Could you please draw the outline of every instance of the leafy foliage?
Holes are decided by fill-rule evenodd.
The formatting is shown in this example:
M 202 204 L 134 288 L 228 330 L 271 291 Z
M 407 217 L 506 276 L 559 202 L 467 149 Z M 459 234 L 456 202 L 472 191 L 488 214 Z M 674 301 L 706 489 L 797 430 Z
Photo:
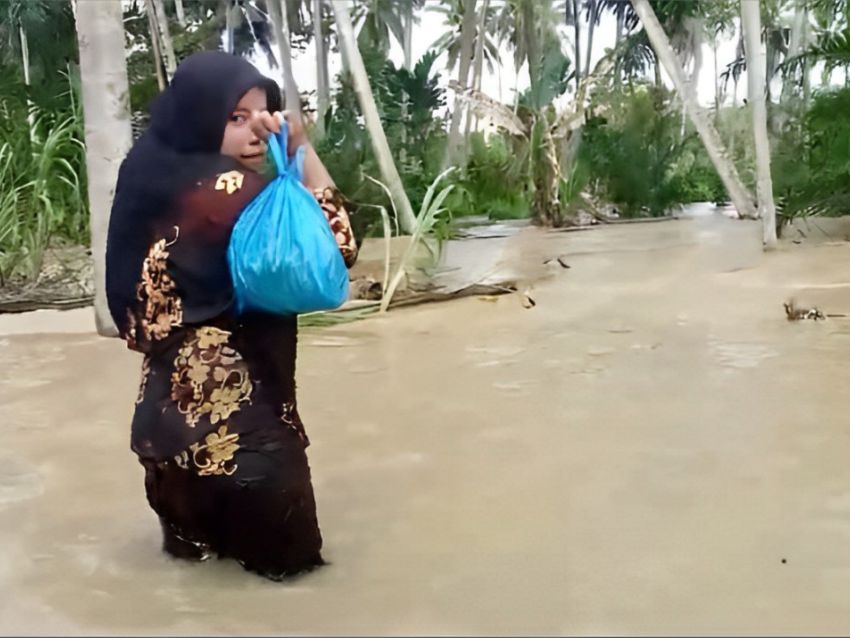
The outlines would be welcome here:
M 785 219 L 811 214 L 832 215 L 846 214 L 850 208 L 850 89 L 843 88 L 820 93 L 815 96 L 811 107 L 804 119 L 802 140 L 792 131 L 781 138 L 774 154 L 773 165 L 774 188 L 781 217 Z
M 388 61 L 380 50 L 372 48 L 362 52 L 376 103 L 405 187 L 414 209 L 419 208 L 429 187 L 437 175 L 445 146 L 445 134 L 442 121 L 435 117 L 435 112 L 446 104 L 444 90 L 439 87 L 439 75 L 434 71 L 435 53 L 427 53 L 410 72 Z M 368 232 L 380 224 L 375 206 L 389 207 L 385 192 L 363 176 L 377 176 L 379 171 L 350 78 L 344 74 L 338 78 L 339 86 L 326 118 L 325 135 L 318 144 L 317 150 L 340 188 L 356 203 L 363 204 L 359 214 L 354 216 L 355 230 Z
M 67 81 L 64 93 L 49 100 L 50 108 L 43 108 L 37 103 L 27 104 L 25 92 L 18 90 L 5 90 L 5 86 L 13 86 L 14 69 L 0 68 L 0 184 L 0 283 L 17 274 L 31 276 L 39 270 L 43 251 L 51 239 L 57 238 L 79 243 L 88 243 L 88 209 L 86 197 L 85 158 L 78 86 L 76 81 Z M 55 107 L 60 100 L 65 100 L 65 108 L 58 111 Z M 27 112 L 31 114 L 32 127 L 28 125 Z
M 679 115 L 671 107 L 665 91 L 650 87 L 641 87 L 632 92 L 612 92 L 603 98 L 610 107 L 604 116 L 591 116 L 585 127 L 580 159 L 592 177 L 595 194 L 603 199 L 615 203 L 626 217 L 663 215 L 674 205 L 685 201 L 696 194 L 685 178 L 688 166 L 695 158 L 688 153 L 699 148 L 692 135 L 681 138 Z

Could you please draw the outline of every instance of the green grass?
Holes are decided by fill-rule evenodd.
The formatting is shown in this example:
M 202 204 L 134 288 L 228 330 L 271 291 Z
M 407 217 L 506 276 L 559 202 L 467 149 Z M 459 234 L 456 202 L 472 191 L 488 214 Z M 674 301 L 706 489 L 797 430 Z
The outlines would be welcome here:
M 62 239 L 76 243 L 88 243 L 89 221 L 86 188 L 82 117 L 77 103 L 68 92 L 69 110 L 58 113 L 4 98 L 0 107 L 7 117 L 0 118 L 0 286 L 13 276 L 34 277 L 40 269 L 44 250 L 52 239 Z

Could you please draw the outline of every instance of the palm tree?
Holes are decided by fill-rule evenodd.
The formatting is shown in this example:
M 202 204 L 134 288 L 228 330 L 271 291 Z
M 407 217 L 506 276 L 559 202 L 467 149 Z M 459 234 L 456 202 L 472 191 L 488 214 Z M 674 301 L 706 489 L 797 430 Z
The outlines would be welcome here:
M 398 208 L 400 226 L 406 232 L 413 232 L 416 225 L 416 219 L 408 197 L 392 156 L 375 102 L 366 70 L 358 46 L 348 8 L 348 0 L 332 0 L 332 6 L 336 20 L 341 48 L 348 62 L 361 109 L 375 154 L 383 177 Z
M 183 0 L 174 0 L 176 17 L 179 25 L 184 28 L 187 26 L 185 11 Z
M 64 70 L 68 61 L 76 58 L 76 41 L 67 35 L 74 33 L 74 19 L 71 5 L 50 0 L 1 0 L 0 5 L 0 63 L 19 69 L 25 86 L 29 86 L 58 78 L 58 70 Z M 29 47 L 31 42 L 50 42 L 50 46 Z
M 597 0 L 600 14 L 607 11 L 613 14 L 616 20 L 615 45 L 615 51 L 622 51 L 621 43 L 626 35 L 626 23 L 627 17 L 633 15 L 633 11 L 629 0 Z M 614 59 L 618 61 L 615 67 L 615 82 L 620 83 L 622 74 L 620 62 L 618 58 Z
M 757 214 L 751 196 L 741 181 L 734 165 L 725 154 L 721 140 L 712 122 L 706 118 L 699 106 L 693 86 L 687 81 L 679 59 L 648 0 L 632 0 L 632 4 L 655 51 L 658 58 L 672 80 L 675 88 L 683 101 L 692 122 L 716 170 L 740 216 L 747 218 L 756 218 Z
M 715 119 L 719 116 L 721 104 L 721 81 L 719 67 L 718 47 L 721 36 L 734 31 L 735 22 L 738 12 L 738 8 L 733 0 L 716 0 L 718 1 L 706 4 L 704 8 L 704 18 L 703 22 L 706 34 L 709 38 L 713 54 Z
M 462 38 L 457 83 L 464 87 L 468 85 L 468 78 L 472 57 L 476 26 L 475 22 L 476 14 L 476 0 L 463 0 L 464 13 L 461 30 Z M 444 169 L 459 162 L 461 153 L 461 142 L 460 123 L 463 112 L 460 99 L 457 95 L 451 117 L 448 143 L 443 164 Z
M 484 0 L 478 13 L 473 39 L 472 76 L 469 86 L 480 90 L 484 62 L 491 73 L 500 59 L 499 44 L 494 35 L 498 26 L 497 22 L 498 14 L 497 9 L 492 5 L 490 0 Z M 431 11 L 443 14 L 446 32 L 429 47 L 439 54 L 447 53 L 447 68 L 451 73 L 457 68 L 464 39 L 463 27 L 465 14 L 463 0 L 450 0 L 445 3 L 432 6 Z M 470 129 L 473 118 L 468 116 L 466 120 L 466 134 Z
M 161 40 L 168 80 L 170 82 L 176 69 L 177 62 L 167 16 L 162 0 L 149 0 L 148 8 L 153 4 L 154 16 L 158 28 L 157 33 Z
M 585 66 L 583 75 L 586 76 L 590 74 L 591 70 L 591 63 L 594 40 L 595 27 L 599 25 L 603 8 L 603 4 L 598 0 L 586 0 L 585 7 L 586 18 L 588 22 L 588 38 L 585 59 Z
M 429 6 L 429 11 L 443 15 L 445 32 L 429 47 L 439 54 L 446 53 L 447 57 L 446 67 L 450 71 L 454 71 L 457 66 L 462 46 L 462 28 L 464 13 L 464 7 L 463 0 L 451 0 L 447 3 Z M 485 11 L 479 11 L 478 20 L 476 24 L 474 38 L 474 50 L 477 52 L 479 46 L 484 46 L 481 61 L 486 63 L 489 70 L 493 71 L 500 58 L 499 49 L 499 42 L 495 35 L 496 31 L 502 27 L 499 18 L 498 9 L 488 0 Z M 484 20 L 483 30 L 480 22 Z M 475 55 L 472 62 L 475 63 Z M 482 33 L 483 37 L 479 38 Z
M 472 86 L 475 90 L 480 91 L 482 79 L 488 11 L 489 7 L 489 0 L 483 0 L 478 19 L 473 60 L 474 66 L 472 80 Z M 473 121 L 472 113 L 468 111 L 466 120 L 465 133 L 465 137 L 469 136 Z
M 76 27 L 79 50 L 84 112 L 86 120 L 85 135 L 87 162 L 88 190 L 91 215 L 91 243 L 95 266 L 95 320 L 98 333 L 102 335 L 116 334 L 108 309 L 105 292 L 105 264 L 106 242 L 110 210 L 119 168 L 132 143 L 131 123 L 128 99 L 129 91 L 125 59 L 122 5 L 121 0 L 77 0 Z
M 555 29 L 555 13 L 552 0 L 506 0 L 499 18 L 499 31 L 501 40 L 507 42 L 514 51 L 514 65 L 517 70 L 527 63 L 530 85 L 533 94 L 539 91 L 540 81 L 546 56 L 554 52 L 560 53 L 560 39 Z M 567 0 L 568 4 L 573 0 Z
M 749 0 L 741 0 L 741 18 L 746 44 L 748 87 L 749 105 L 752 110 L 756 159 L 758 212 L 764 223 L 763 242 L 766 248 L 774 248 L 777 242 L 776 221 L 776 213 L 773 195 L 770 161 L 770 150 L 767 125 L 766 93 L 766 56 L 761 40 L 762 31 L 761 26 L 760 3 Z
M 288 18 L 289 14 L 285 0 L 269 0 L 269 14 L 273 25 L 274 37 L 278 47 L 283 75 L 283 80 L 286 109 L 301 112 L 300 94 L 294 76 L 292 66 L 292 53 Z
M 416 10 L 421 10 L 425 5 L 425 0 L 401 0 L 404 30 L 403 37 L 404 67 L 409 71 L 413 70 L 414 63 L 412 55 L 412 45 L 413 25 L 417 20 L 415 14 Z
M 145 8 L 145 13 L 147 17 L 150 34 L 152 51 L 159 90 L 164 91 L 167 86 L 168 82 L 163 63 L 163 56 L 161 48 L 161 39 L 155 13 L 155 11 L 151 9 L 150 0 Z
M 25 19 L 20 14 L 24 12 L 24 7 L 17 3 L 10 2 L 6 8 L 6 14 L 7 22 L 12 28 L 9 35 L 13 43 L 16 39 L 19 47 L 20 59 L 20 65 L 23 73 L 24 85 L 29 88 L 31 84 L 29 45 L 29 41 L 24 23 Z M 28 95 L 27 100 L 28 121 L 31 139 L 34 136 L 35 122 L 32 102 Z M 18 34 L 13 34 L 16 28 Z M 37 7 L 41 9 L 45 7 Z
M 792 70 L 802 69 L 804 103 L 808 101 L 809 85 L 808 79 L 809 71 L 817 63 L 823 63 L 822 84 L 828 84 L 830 76 L 835 69 L 844 69 L 846 74 L 850 69 L 850 9 L 846 0 L 805 0 L 803 7 L 806 17 L 802 25 L 803 52 L 797 56 L 786 61 L 785 66 Z M 808 20 L 810 16 L 813 23 L 812 33 L 808 34 L 809 28 Z
M 566 22 L 567 26 L 572 26 L 574 31 L 574 57 L 575 75 L 576 91 L 579 90 L 582 74 L 581 32 L 581 22 L 580 18 L 581 14 L 580 0 L 567 0 L 566 5 Z
M 324 118 L 330 104 L 330 81 L 328 67 L 328 46 L 323 27 L 323 0 L 313 0 L 312 8 L 314 32 L 314 41 L 316 49 L 317 93 L 317 137 L 321 137 L 324 132 Z
M 803 53 L 807 45 L 809 26 L 809 10 L 806 0 L 796 0 L 794 4 L 794 14 L 790 29 L 788 49 L 786 59 L 791 60 Z M 798 82 L 795 69 L 789 69 L 784 78 L 781 99 L 786 104 L 793 94 Z M 806 85 L 808 78 L 807 69 L 803 66 L 801 75 L 802 85 Z M 807 93 L 804 88 L 803 94 Z
M 406 10 L 408 0 L 399 1 L 395 0 L 364 0 L 362 5 L 355 5 L 354 25 L 358 28 L 358 43 L 361 48 L 371 47 L 388 54 L 391 38 L 404 46 L 405 38 L 404 34 L 405 30 L 402 20 L 402 15 Z

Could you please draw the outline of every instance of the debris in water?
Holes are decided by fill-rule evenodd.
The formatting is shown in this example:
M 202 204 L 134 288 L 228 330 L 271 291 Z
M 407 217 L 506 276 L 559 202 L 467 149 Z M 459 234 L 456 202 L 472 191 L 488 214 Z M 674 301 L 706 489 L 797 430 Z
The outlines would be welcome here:
M 813 320 L 825 320 L 826 316 L 817 307 L 807 308 L 797 307 L 794 300 L 790 300 L 787 302 L 783 303 L 788 321 Z
M 383 293 L 383 287 L 381 282 L 369 277 L 363 277 L 351 281 L 349 299 L 376 300 L 381 300 Z
M 522 297 L 522 304 L 524 308 L 528 309 L 532 308 L 536 306 L 536 302 L 530 295 L 531 288 L 524 290 Z
M 551 258 L 544 261 L 544 265 L 547 265 L 553 262 L 557 262 L 562 268 L 566 269 L 570 269 L 572 267 L 565 261 L 563 256 L 560 256 L 556 258 Z

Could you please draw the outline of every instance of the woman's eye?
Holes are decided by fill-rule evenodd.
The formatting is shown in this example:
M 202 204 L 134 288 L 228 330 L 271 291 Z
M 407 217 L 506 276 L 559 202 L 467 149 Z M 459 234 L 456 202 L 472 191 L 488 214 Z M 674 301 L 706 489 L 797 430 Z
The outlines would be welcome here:
M 230 121 L 236 123 L 243 123 L 247 121 L 247 119 L 244 115 L 240 114 L 234 114 L 230 116 Z

